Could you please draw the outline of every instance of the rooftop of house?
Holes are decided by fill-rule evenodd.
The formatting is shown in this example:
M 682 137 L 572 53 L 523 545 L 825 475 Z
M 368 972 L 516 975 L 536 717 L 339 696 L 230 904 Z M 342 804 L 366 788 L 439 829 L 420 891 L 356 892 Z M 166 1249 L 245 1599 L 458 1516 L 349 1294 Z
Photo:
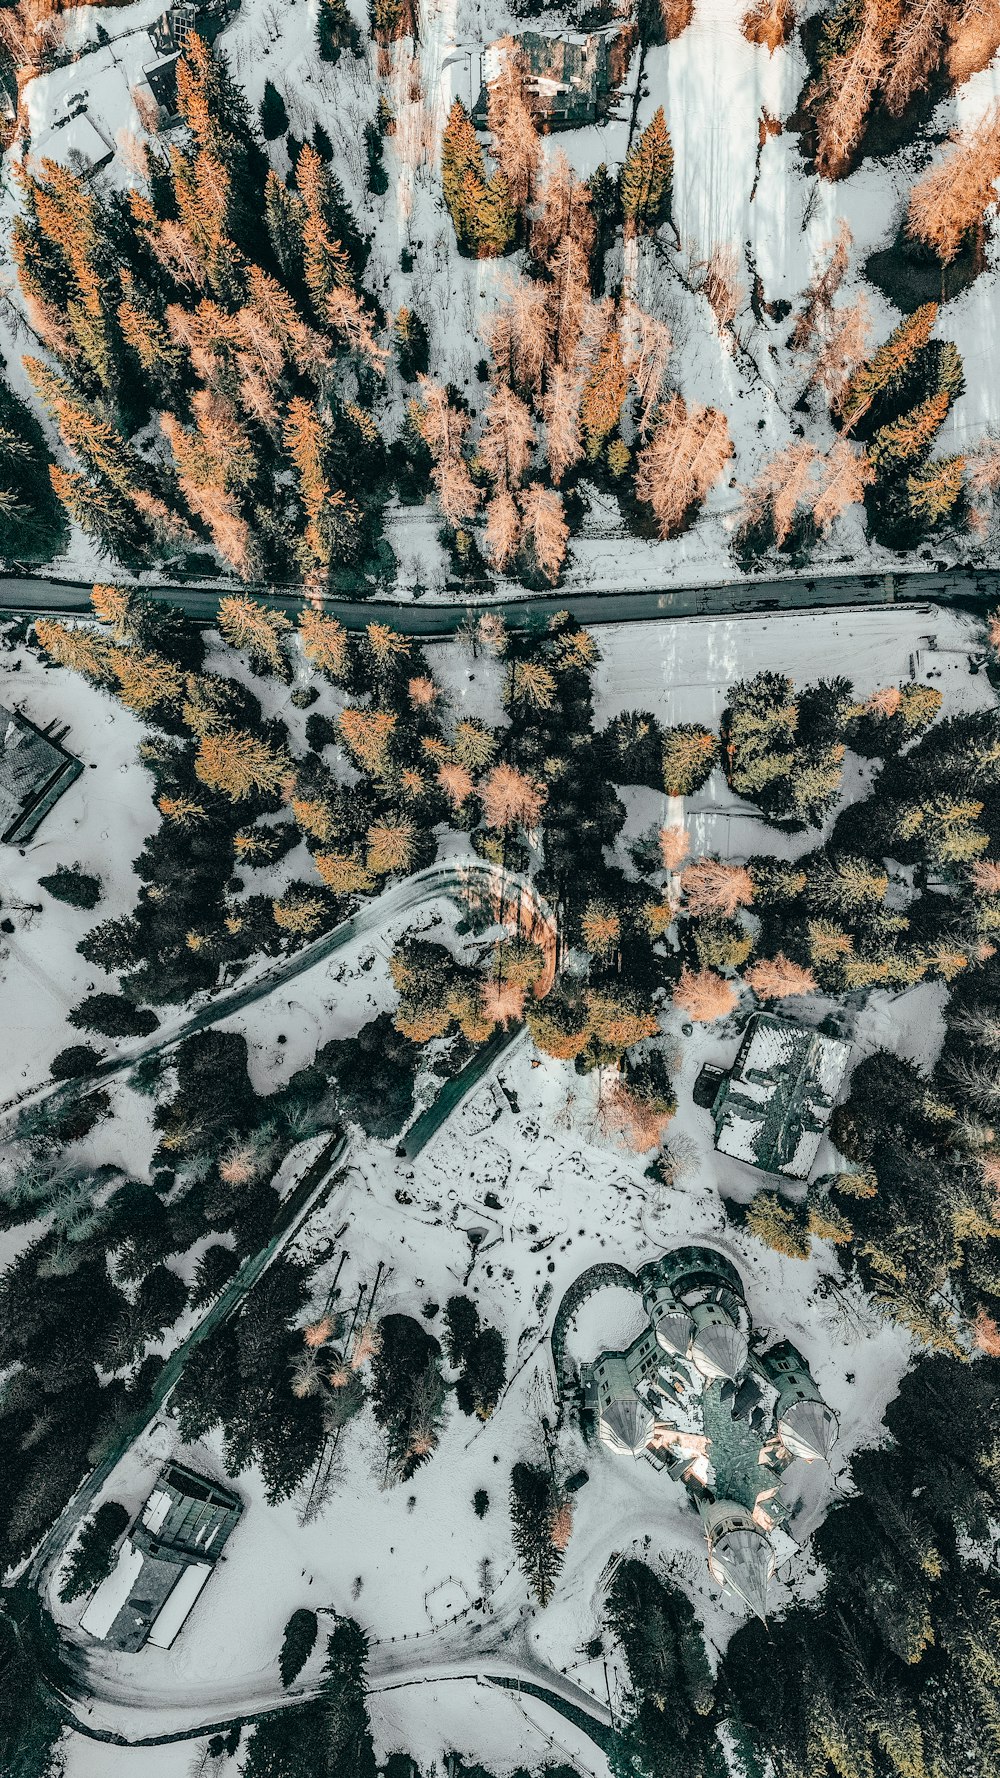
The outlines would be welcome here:
M 20 844 L 31 838 L 46 814 L 82 769 L 81 765 L 57 740 L 39 730 L 22 714 L 0 705 L 0 837 L 4 842 Z
M 751 1019 L 732 1069 L 719 1087 L 713 1110 L 716 1125 L 715 1146 L 721 1152 L 762 1170 L 800 1179 L 807 1179 L 848 1066 L 851 1044 L 770 1013 L 756 1013 Z
M 93 1594 L 80 1623 L 91 1635 L 124 1652 L 136 1652 L 148 1642 L 167 1649 L 175 1639 L 241 1514 L 242 1502 L 227 1489 L 177 1463 L 167 1463 L 122 1545 L 116 1568 Z
M 505 57 L 513 50 L 521 62 L 527 88 L 534 101 L 540 127 L 576 127 L 596 121 L 601 103 L 621 79 L 623 71 L 614 67 L 611 46 L 622 31 L 619 25 L 589 32 L 524 30 L 515 37 L 503 37 L 487 47 L 482 54 L 482 87 L 472 115 L 478 127 L 485 126 L 489 83 L 499 75 Z

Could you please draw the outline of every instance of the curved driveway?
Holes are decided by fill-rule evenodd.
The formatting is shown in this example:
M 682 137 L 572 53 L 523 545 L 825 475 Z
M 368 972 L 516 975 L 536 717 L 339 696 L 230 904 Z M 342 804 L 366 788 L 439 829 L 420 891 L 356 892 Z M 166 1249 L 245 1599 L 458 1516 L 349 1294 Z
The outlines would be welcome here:
M 500 882 L 505 907 L 516 892 L 519 914 L 530 906 L 545 929 L 555 935 L 553 916 L 533 885 L 525 878 L 471 854 L 467 858 L 437 862 L 391 886 L 326 933 L 283 958 L 251 968 L 237 987 L 214 995 L 194 1013 L 159 1028 L 150 1038 L 105 1059 L 84 1077 L 58 1083 L 44 1083 L 0 1107 L 0 1114 L 26 1105 L 50 1101 L 56 1104 L 78 1097 L 82 1085 L 89 1086 L 117 1076 L 148 1057 L 167 1053 L 189 1037 L 216 1025 L 317 966 L 346 945 L 373 931 L 384 931 L 386 924 L 478 879 L 486 884 Z

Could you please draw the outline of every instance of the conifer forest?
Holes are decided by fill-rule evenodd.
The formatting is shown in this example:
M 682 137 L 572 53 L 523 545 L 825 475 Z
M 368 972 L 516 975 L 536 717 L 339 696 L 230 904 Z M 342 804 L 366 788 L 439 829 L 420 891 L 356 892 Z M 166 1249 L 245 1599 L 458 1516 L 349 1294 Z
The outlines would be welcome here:
M 0 994 L 7 1032 L 0 1086 L 0 1778 L 1000 1778 L 1000 0 L 167 0 L 0 0 Z

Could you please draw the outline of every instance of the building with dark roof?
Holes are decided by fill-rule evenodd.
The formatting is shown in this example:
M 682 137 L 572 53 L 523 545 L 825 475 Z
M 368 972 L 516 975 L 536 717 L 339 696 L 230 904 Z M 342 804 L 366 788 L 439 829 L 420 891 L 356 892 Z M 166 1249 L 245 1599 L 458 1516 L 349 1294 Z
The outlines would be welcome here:
M 751 1322 L 739 1273 L 725 1254 L 714 1248 L 688 1245 L 662 1254 L 630 1276 L 641 1295 L 647 1322 L 625 1350 L 604 1350 L 580 1368 L 586 1423 L 602 1444 L 617 1455 L 644 1459 L 686 1488 L 703 1517 L 712 1575 L 764 1617 L 767 1586 L 776 1564 L 776 1543 L 789 1510 L 781 1491 L 782 1474 L 792 1461 L 829 1462 L 838 1434 L 838 1417 L 823 1401 L 802 1355 L 786 1340 L 765 1349 Z M 606 1281 L 621 1289 L 620 1267 Z
M 718 1087 L 713 1104 L 716 1150 L 764 1171 L 807 1180 L 845 1076 L 852 1045 L 771 1013 L 760 1012 L 752 1016 L 733 1066 Z
M 523 72 L 525 89 L 539 128 L 546 130 L 578 128 L 593 124 L 607 114 L 609 98 L 624 78 L 635 36 L 618 24 L 589 32 L 527 30 L 514 37 L 503 37 L 487 47 L 482 56 L 483 83 L 472 113 L 476 128 L 486 129 L 489 85 L 498 75 L 507 56 L 516 56 Z
M 33 836 L 44 817 L 82 770 L 81 764 L 52 735 L 39 729 L 23 714 L 0 706 L 0 839 L 7 843 L 22 844 Z
M 153 1490 L 122 1543 L 116 1568 L 95 1591 L 81 1619 L 81 1627 L 94 1637 L 124 1652 L 136 1652 L 146 1644 L 169 1649 L 185 1622 L 242 1512 L 242 1501 L 229 1490 L 173 1461 L 164 1466 Z

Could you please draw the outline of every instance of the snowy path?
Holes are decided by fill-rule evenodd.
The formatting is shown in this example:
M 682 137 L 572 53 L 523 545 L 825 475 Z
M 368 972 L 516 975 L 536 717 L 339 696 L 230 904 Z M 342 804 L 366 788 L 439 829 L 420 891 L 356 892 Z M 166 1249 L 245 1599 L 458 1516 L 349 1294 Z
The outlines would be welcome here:
M 285 959 L 252 967 L 238 988 L 216 995 L 195 1013 L 160 1028 L 151 1038 L 103 1061 L 86 1077 L 88 1085 L 114 1078 L 148 1057 L 164 1054 L 197 1033 L 218 1024 L 324 962 L 343 947 L 370 932 L 384 932 L 389 922 L 403 914 L 411 914 L 445 894 L 463 889 L 476 880 L 499 885 L 505 912 L 516 891 L 519 915 L 527 907 L 534 910 L 539 927 L 550 935 L 554 974 L 555 932 L 554 918 L 530 882 L 470 853 L 466 859 L 439 861 L 396 884 L 328 932 Z M 0 1107 L 0 1115 L 28 1104 L 68 1102 L 80 1093 L 79 1079 L 60 1084 L 44 1083 Z

